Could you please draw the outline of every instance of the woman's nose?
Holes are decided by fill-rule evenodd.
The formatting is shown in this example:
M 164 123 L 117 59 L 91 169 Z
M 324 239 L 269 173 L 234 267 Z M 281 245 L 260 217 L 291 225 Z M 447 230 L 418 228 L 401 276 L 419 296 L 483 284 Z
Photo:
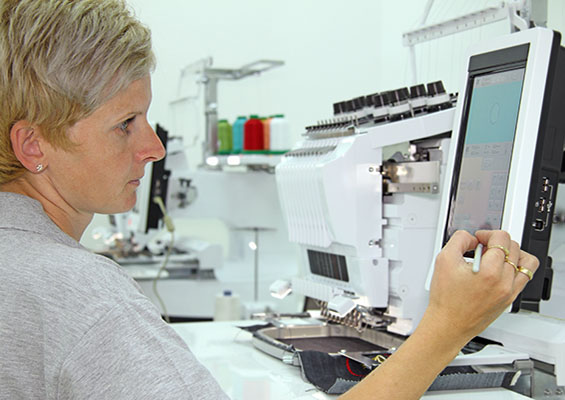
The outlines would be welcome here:
M 164 145 L 159 137 L 153 128 L 149 123 L 145 123 L 146 126 L 142 136 L 141 144 L 140 142 L 141 147 L 138 153 L 139 161 L 147 162 L 151 162 L 160 160 L 164 158 L 166 154 L 166 151 Z

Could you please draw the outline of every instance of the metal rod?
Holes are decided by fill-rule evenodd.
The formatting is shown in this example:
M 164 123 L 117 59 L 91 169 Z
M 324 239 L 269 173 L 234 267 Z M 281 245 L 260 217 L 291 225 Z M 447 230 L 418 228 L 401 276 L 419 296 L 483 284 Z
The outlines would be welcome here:
M 217 92 L 218 78 L 207 78 L 205 85 L 205 112 L 206 134 L 206 139 L 203 144 L 203 149 L 204 161 L 207 157 L 217 153 L 218 145 L 217 125 L 218 121 L 217 108 Z
M 254 261 L 254 301 L 258 303 L 258 286 L 259 278 L 258 269 L 259 261 L 258 257 L 259 249 L 259 228 L 253 228 L 255 233 L 255 243 L 256 245 Z
M 426 24 L 427 20 L 428 17 L 432 7 L 435 0 L 428 0 L 428 1 L 425 7 L 421 22 L 420 21 L 420 26 L 422 26 Z
M 417 85 L 418 84 L 417 71 L 416 54 L 414 45 L 413 45 L 409 47 L 410 55 L 411 68 L 412 72 L 413 85 Z
M 403 46 L 411 46 L 467 30 L 475 28 L 509 18 L 509 9 L 505 2 L 500 7 L 490 7 L 471 13 L 443 22 L 431 25 L 425 26 L 403 34 Z
M 413 84 L 416 85 L 418 84 L 417 73 L 417 66 L 415 48 L 412 44 L 409 48 L 410 54 L 409 52 L 412 74 Z M 427 20 L 432 7 L 435 0 L 428 0 L 425 7 L 419 26 L 420 27 L 424 26 Z

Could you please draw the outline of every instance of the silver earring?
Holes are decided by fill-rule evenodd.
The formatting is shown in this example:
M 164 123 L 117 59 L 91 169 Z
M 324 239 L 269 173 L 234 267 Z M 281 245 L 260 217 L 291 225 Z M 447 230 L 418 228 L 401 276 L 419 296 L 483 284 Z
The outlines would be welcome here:
M 40 162 L 40 164 L 37 164 L 36 167 L 36 172 L 41 172 L 42 168 L 43 170 L 43 166 Z

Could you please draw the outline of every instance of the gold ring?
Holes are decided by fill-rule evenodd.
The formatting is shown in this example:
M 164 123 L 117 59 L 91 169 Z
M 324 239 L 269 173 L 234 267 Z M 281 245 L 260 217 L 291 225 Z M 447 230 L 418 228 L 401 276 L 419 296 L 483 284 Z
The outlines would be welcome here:
M 499 249 L 503 251 L 505 255 L 505 257 L 509 257 L 510 253 L 508 249 L 501 245 L 491 245 L 487 247 L 487 250 L 492 249 L 494 248 Z
M 514 267 L 514 268 L 516 272 L 520 272 L 519 267 L 513 262 L 506 257 L 504 261 Z
M 526 275 L 529 279 L 530 281 L 533 277 L 533 272 L 530 270 L 521 266 L 519 266 L 518 268 L 517 266 L 517 271 L 522 273 Z

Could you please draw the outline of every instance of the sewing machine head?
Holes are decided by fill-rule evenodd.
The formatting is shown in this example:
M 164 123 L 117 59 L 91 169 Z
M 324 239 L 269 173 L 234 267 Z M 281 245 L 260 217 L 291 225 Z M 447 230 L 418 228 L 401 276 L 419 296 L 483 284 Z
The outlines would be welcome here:
M 304 263 L 308 268 L 307 275 L 293 279 L 291 289 L 322 302 L 322 314 L 329 319 L 362 329 L 367 326 L 388 325 L 388 330 L 409 335 L 421 317 L 427 303 L 427 294 L 423 285 L 428 269 L 421 261 L 431 259 L 441 187 L 440 182 L 445 166 L 453 115 L 453 98 L 443 92 L 443 105 L 438 107 L 437 98 L 429 111 L 419 108 L 417 114 L 406 96 L 390 94 L 406 92 L 400 90 L 387 94 L 370 96 L 379 98 L 378 107 L 368 106 L 358 110 L 356 115 L 344 116 L 307 128 L 305 139 L 286 155 L 276 171 L 280 199 L 288 227 L 290 240 L 301 244 Z M 383 120 L 382 108 L 389 110 Z M 422 105 L 422 96 L 419 90 L 418 102 Z

